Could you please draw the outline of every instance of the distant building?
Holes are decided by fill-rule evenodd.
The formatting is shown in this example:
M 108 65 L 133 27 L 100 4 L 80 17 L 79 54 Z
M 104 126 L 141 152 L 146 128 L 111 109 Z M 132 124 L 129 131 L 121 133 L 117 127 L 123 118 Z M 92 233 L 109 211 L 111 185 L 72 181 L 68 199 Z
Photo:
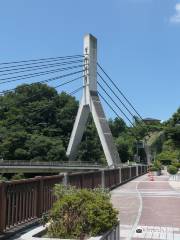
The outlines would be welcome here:
M 144 118 L 143 121 L 147 124 L 159 124 L 161 121 L 162 120 L 151 118 Z

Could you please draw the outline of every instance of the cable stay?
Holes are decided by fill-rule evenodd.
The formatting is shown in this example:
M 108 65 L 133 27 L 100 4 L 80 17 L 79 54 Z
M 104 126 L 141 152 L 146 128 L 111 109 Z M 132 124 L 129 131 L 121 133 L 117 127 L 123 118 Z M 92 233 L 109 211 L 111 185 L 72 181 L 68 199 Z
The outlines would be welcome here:
M 36 70 L 34 71 L 45 68 L 49 68 L 57 66 L 66 65 L 70 64 L 71 66 L 71 64 L 83 62 L 83 60 L 76 60 L 74 61 L 70 61 L 60 62 L 49 64 L 41 65 L 24 67 L 16 68 L 12 68 L 5 70 L 0 70 L 0 73 L 4 73 L 2 74 L 0 74 L 0 76 L 8 75 L 13 74 L 15 74 L 23 72 L 31 71 Z M 21 70 L 23 71 L 18 71 Z
M 75 72 L 62 75 L 55 77 L 40 81 L 31 83 L 32 84 L 28 84 L 27 87 L 32 86 L 34 84 L 41 83 L 45 83 L 50 82 L 63 78 L 67 77 L 72 76 L 78 73 L 82 73 L 85 71 L 83 70 Z M 0 95 L 2 95 L 12 92 L 16 90 L 16 88 L 12 88 L 14 89 L 11 89 L 0 92 Z M 81 78 L 84 76 L 79 76 L 81 77 L 77 77 L 76 79 L 71 80 L 71 82 Z
M 134 128 L 135 126 L 131 120 L 129 118 L 124 112 L 113 99 L 107 92 L 99 82 L 97 80 L 97 83 L 103 91 L 111 100 L 116 106 L 124 116 L 129 122 Z
M 113 85 L 118 91 L 126 101 L 131 107 L 143 122 L 144 122 L 143 118 L 142 117 L 138 112 L 133 105 L 127 98 L 124 94 L 114 82 L 110 77 L 100 65 L 98 62 L 97 65 L 105 75 L 111 82 Z
M 113 108 L 109 103 L 102 95 L 98 90 L 98 93 L 99 95 L 108 106 L 115 114 L 118 118 L 119 119 L 121 120 L 122 119 L 119 115 Z M 135 137 L 136 140 L 138 140 L 136 135 L 134 133 L 130 127 L 129 129 L 134 137 Z
M 134 114 L 130 111 L 126 105 L 119 97 L 111 87 L 104 79 L 99 73 L 97 73 L 100 78 L 111 91 L 114 95 L 120 102 L 130 115 L 134 118 Z M 139 124 L 143 127 L 142 123 L 140 122 L 137 123 Z
M 0 82 L 0 84 L 2 84 L 12 82 L 23 80 L 29 78 L 42 76 L 48 74 L 64 71 L 73 69 L 77 68 L 81 68 L 85 66 L 86 65 L 79 65 L 70 67 L 56 69 L 54 70 L 46 71 L 35 73 L 23 75 L 16 76 L 2 79 L 0 79 L 3 82 Z
M 63 75 L 52 78 L 49 78 L 49 79 L 36 82 L 34 82 L 30 84 L 26 85 L 29 86 L 30 86 L 37 83 L 45 83 L 53 81 L 59 79 L 66 77 L 68 77 L 74 75 L 78 73 L 82 73 L 85 71 L 83 70 L 81 71 L 79 71 Z M 0 95 L 3 95 L 7 93 L 14 92 L 12 91 L 16 90 L 16 88 L 12 88 L 14 89 L 7 90 L 0 92 Z M 79 79 L 83 77 L 84 76 L 81 76 L 76 79 Z
M 85 87 L 83 86 L 80 87 L 73 91 L 69 93 L 68 94 L 72 96 L 74 95 L 80 91 Z
M 26 63 L 24 64 L 28 63 L 33 62 L 31 63 L 35 62 L 33 63 L 41 62 L 45 62 L 50 61 L 59 60 L 78 58 L 84 58 L 84 55 L 72 55 L 68 56 L 55 57 L 45 58 L 36 59 L 26 60 L 18 61 L 8 62 L 0 63 L 0 66 L 7 65 L 17 64 L 22 63 Z
M 146 130 L 148 136 L 150 137 L 149 131 L 149 127 L 147 126 L 139 112 L 137 111 L 133 105 L 127 98 L 125 95 L 114 82 L 110 77 L 105 71 L 99 63 L 97 63 L 97 65 L 100 69 L 110 81 L 113 85 L 118 91 L 121 95 L 126 101 L 129 105 L 131 107 L 141 120 L 140 122 L 138 119 L 137 123 L 142 125 L 141 126 L 143 128 L 145 126 L 147 127 Z M 145 125 L 143 127 L 142 123 L 143 124 Z

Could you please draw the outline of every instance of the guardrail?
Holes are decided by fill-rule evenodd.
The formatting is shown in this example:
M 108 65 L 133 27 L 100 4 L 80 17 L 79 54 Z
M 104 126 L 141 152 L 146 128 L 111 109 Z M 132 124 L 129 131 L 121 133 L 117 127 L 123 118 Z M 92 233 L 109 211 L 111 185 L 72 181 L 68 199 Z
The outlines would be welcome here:
M 141 166 L 137 165 L 139 166 L 125 167 L 117 169 L 108 169 L 96 171 L 88 172 L 58 175 L 52 176 L 41 177 L 37 177 L 30 179 L 11 181 L 4 182 L 0 182 L 0 233 L 6 232 L 22 224 L 27 223 L 39 218 L 51 208 L 55 200 L 55 197 L 53 193 L 53 188 L 55 184 L 60 183 L 68 184 L 73 185 L 79 188 L 90 188 L 92 189 L 100 186 L 102 187 L 111 189 L 130 180 L 147 172 L 147 166 Z
M 105 168 L 105 165 L 99 164 L 95 162 L 91 162 L 71 161 L 30 161 L 12 160 L 0 160 L 0 166 L 51 166 L 55 167 L 68 166 L 83 167 L 81 166 L 102 167 L 104 166 Z

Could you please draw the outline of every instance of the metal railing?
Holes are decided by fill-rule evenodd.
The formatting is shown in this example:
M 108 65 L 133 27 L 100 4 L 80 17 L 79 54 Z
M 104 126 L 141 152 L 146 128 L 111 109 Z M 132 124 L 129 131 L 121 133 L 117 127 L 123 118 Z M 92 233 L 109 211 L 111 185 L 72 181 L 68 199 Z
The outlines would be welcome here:
M 30 179 L 11 181 L 5 181 L 0 182 L 0 233 L 8 231 L 20 225 L 31 221 L 39 218 L 51 208 L 55 200 L 55 197 L 53 193 L 53 189 L 55 184 L 60 183 L 69 184 L 78 188 L 91 188 L 102 187 L 111 189 L 117 186 L 133 179 L 147 172 L 147 166 L 134 166 L 132 167 L 127 167 L 116 169 L 104 169 L 104 170 L 76 173 L 65 174 L 52 176 L 41 177 L 37 177 Z M 103 239 L 112 239 L 107 236 L 106 238 L 104 237 Z M 111 235 L 115 236 L 114 230 Z
M 64 167 L 96 167 L 98 168 L 105 167 L 105 165 L 99 164 L 95 162 L 91 162 L 85 161 L 87 162 L 81 161 L 32 161 L 26 160 L 28 161 L 14 160 L 0 160 L 0 166 L 40 166 Z

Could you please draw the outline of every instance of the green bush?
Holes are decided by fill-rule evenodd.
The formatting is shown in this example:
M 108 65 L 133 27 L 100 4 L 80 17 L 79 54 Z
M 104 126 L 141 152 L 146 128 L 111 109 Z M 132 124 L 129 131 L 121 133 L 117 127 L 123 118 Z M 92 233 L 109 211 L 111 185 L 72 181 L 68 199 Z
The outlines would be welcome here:
M 155 171 L 153 172 L 158 171 L 161 170 L 159 168 L 155 166 L 151 166 L 150 169 L 150 171 Z
M 91 190 L 85 189 L 77 189 L 74 187 L 65 187 L 61 185 L 55 185 L 55 192 L 57 200 L 53 206 L 49 213 L 48 219 L 45 220 L 51 223 L 48 227 L 47 236 L 57 238 L 78 238 L 82 239 L 88 236 L 95 236 L 100 235 L 104 233 L 109 230 L 118 223 L 117 215 L 118 213 L 113 207 L 110 201 L 110 194 L 106 190 L 98 189 Z
M 154 161 L 152 166 L 150 167 L 150 171 L 160 171 L 162 167 L 160 161 L 156 160 L 157 161 Z
M 173 162 L 172 165 L 179 169 L 180 167 L 180 162 Z
M 0 182 L 3 181 L 7 181 L 7 178 L 5 177 L 1 174 L 0 177 Z
M 172 165 L 170 165 L 167 170 L 169 174 L 175 175 L 178 171 L 178 168 Z
M 12 180 L 18 180 L 25 179 L 25 177 L 23 173 L 18 173 L 14 175 L 13 175 L 11 179 Z

